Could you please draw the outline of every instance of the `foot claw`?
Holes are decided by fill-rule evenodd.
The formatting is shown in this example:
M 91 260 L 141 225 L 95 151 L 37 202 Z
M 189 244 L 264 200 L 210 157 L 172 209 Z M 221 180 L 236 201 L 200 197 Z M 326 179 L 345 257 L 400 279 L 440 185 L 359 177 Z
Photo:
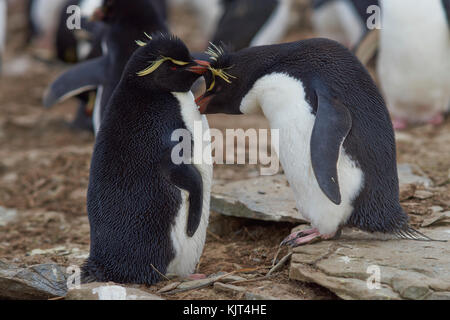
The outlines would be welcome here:
M 313 228 L 314 229 L 309 229 L 301 231 L 298 231 L 291 234 L 287 237 L 280 243 L 280 247 L 283 246 L 290 246 L 294 243 L 296 239 L 302 238 L 314 233 L 317 233 L 318 231 L 317 229 Z

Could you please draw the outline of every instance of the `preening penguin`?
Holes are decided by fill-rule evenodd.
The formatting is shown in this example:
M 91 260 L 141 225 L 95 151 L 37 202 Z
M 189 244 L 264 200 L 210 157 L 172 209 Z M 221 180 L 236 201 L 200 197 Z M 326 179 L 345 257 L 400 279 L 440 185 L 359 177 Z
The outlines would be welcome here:
M 2 71 L 2 60 L 5 47 L 6 37 L 6 29 L 7 11 L 7 7 L 6 0 L 0 0 L 0 75 Z
M 109 102 L 96 142 L 92 159 L 88 192 L 88 213 L 91 230 L 91 242 L 90 255 L 83 268 L 83 281 L 112 281 L 122 283 L 135 283 L 152 284 L 160 280 L 160 274 L 173 273 L 184 276 L 193 272 L 203 250 L 209 214 L 209 204 L 212 173 L 212 158 L 196 162 L 192 155 L 198 154 L 210 157 L 210 152 L 206 149 L 210 143 L 203 140 L 208 128 L 206 117 L 200 115 L 190 88 L 203 71 L 192 59 L 186 46 L 178 39 L 171 36 L 158 35 L 134 53 L 126 67 L 120 81 Z M 183 130 L 183 142 L 193 142 L 192 153 L 175 150 L 180 138 L 173 136 L 176 130 Z M 200 125 L 201 131 L 194 130 L 195 125 Z M 178 156 L 185 160 L 178 164 Z
M 450 0 L 408 0 L 387 1 L 381 1 L 382 9 L 382 28 L 380 32 L 380 40 L 377 70 L 383 92 L 390 112 L 393 118 L 394 128 L 403 129 L 410 123 L 424 123 L 439 124 L 443 122 L 443 114 L 449 109 L 450 97 Z
M 228 53 L 214 45 L 209 51 L 214 61 L 205 75 L 207 92 L 197 100 L 203 113 L 251 114 L 262 111 L 269 121 L 271 128 L 279 130 L 279 140 L 271 143 L 278 145 L 279 157 L 287 178 L 295 194 L 299 211 L 311 222 L 313 229 L 288 237 L 285 243 L 296 245 L 307 243 L 315 239 L 334 237 L 343 226 L 353 226 L 368 232 L 391 233 L 403 238 L 428 239 L 409 226 L 407 216 L 400 205 L 394 133 L 386 106 L 371 76 L 353 54 L 337 42 L 326 39 L 312 39 L 292 43 L 248 48 L 234 53 Z
M 97 89 L 97 93 L 93 116 L 94 132 L 98 132 L 100 125 L 108 100 L 120 79 L 124 68 L 129 58 L 138 46 L 134 39 L 142 39 L 145 32 L 149 33 L 158 31 L 167 32 L 167 27 L 165 21 L 160 15 L 161 10 L 156 8 L 152 0 L 133 0 L 132 2 L 124 0 L 104 0 L 102 8 L 96 12 L 96 17 L 107 24 L 102 44 L 103 50 L 103 56 L 79 64 L 64 73 L 51 84 L 44 97 L 44 106 L 49 107 L 68 98 L 89 90 Z
M 251 46 L 273 44 L 279 42 L 288 27 L 290 10 L 291 0 L 223 0 L 224 12 L 219 22 L 214 36 L 212 42 L 217 43 L 222 42 L 236 50 L 239 50 Z
M 361 38 L 367 33 L 367 20 L 369 17 L 367 10 L 370 6 L 379 4 L 377 0 L 312 0 L 313 9 L 312 18 L 312 22 L 315 29 L 321 37 L 325 37 L 340 42 L 350 48 L 356 45 Z

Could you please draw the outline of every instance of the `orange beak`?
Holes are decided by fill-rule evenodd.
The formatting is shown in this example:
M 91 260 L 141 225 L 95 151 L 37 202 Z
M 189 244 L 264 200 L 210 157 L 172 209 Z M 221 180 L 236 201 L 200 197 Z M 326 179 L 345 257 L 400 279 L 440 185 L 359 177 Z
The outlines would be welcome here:
M 194 73 L 202 75 L 203 74 L 208 70 L 210 63 L 206 61 L 198 60 L 194 60 L 194 62 L 198 65 L 190 67 L 187 70 Z
M 199 112 L 202 114 L 204 114 L 205 113 L 209 103 L 213 97 L 213 95 L 208 95 L 210 96 L 201 95 L 203 96 L 198 97 L 195 101 L 199 108 Z

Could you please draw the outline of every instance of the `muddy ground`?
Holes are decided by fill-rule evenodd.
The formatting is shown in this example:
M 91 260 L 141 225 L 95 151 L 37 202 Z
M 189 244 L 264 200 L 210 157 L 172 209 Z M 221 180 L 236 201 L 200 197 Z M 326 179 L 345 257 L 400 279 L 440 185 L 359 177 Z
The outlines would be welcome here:
M 94 139 L 91 133 L 74 130 L 68 124 L 73 117 L 78 103 L 72 100 L 61 104 L 49 110 L 44 109 L 41 102 L 44 89 L 66 66 L 56 63 L 47 63 L 31 58 L 30 50 L 21 48 L 21 33 L 15 33 L 16 37 L 9 40 L 10 47 L 6 56 L 6 64 L 13 63 L 20 55 L 29 62 L 30 66 L 25 74 L 3 76 L 0 80 L 0 206 L 17 209 L 20 219 L 0 228 L 0 259 L 22 265 L 52 262 L 64 265 L 81 264 L 89 247 L 89 227 L 86 210 L 86 194 L 90 161 Z M 279 243 L 295 225 L 261 222 L 213 215 L 210 223 L 214 226 L 208 234 L 206 244 L 197 272 L 209 275 L 222 271 L 229 272 L 244 268 L 257 269 L 242 275 L 247 278 L 255 280 L 241 285 L 268 296 L 290 299 L 337 299 L 334 294 L 319 286 L 289 280 L 287 267 L 269 279 L 257 280 L 268 271 Z M 429 207 L 435 205 L 450 210 L 450 119 L 438 127 L 425 126 L 413 128 L 398 134 L 398 162 L 416 165 L 434 181 L 433 197 L 425 200 L 409 199 L 402 202 L 411 217 L 413 225 L 418 225 L 429 213 Z M 221 129 L 234 128 L 267 127 L 266 121 L 260 117 L 210 116 L 210 126 Z M 256 166 L 225 166 L 215 166 L 214 177 L 223 181 L 231 181 L 255 176 Z M 211 287 L 163 297 L 169 299 L 225 299 L 234 297 L 223 293 L 216 293 Z M 188 22 L 184 22 L 175 29 L 194 51 L 202 45 L 197 39 L 195 28 L 184 28 Z M 64 246 L 60 253 L 33 255 L 29 253 L 35 249 L 49 249 Z M 289 33 L 288 40 L 300 39 L 311 35 L 307 29 Z M 185 12 L 174 15 L 175 21 L 190 21 Z M 146 290 L 155 292 L 167 283 L 163 282 Z M 21 20 L 16 15 L 12 19 Z

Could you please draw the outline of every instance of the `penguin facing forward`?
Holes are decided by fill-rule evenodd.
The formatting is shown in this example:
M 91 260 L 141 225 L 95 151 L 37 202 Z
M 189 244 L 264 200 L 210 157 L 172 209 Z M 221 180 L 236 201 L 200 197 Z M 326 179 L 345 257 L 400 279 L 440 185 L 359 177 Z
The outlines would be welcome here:
M 49 87 L 44 97 L 44 106 L 49 107 L 68 98 L 89 90 L 97 89 L 96 99 L 93 114 L 94 133 L 98 132 L 108 100 L 120 79 L 124 68 L 128 60 L 138 46 L 134 39 L 142 39 L 145 32 L 151 33 L 156 31 L 167 32 L 167 27 L 165 21 L 160 15 L 161 10 L 156 7 L 153 0 L 135 0 L 131 2 L 124 0 L 104 0 L 101 8 L 95 12 L 95 16 L 107 25 L 102 44 L 103 56 L 78 64 L 57 78 Z
M 5 47 L 6 37 L 6 29 L 7 11 L 7 7 L 6 0 L 0 0 L 0 75 L 2 71 L 2 60 Z
M 353 48 L 368 31 L 367 26 L 367 20 L 369 17 L 368 8 L 373 5 L 379 5 L 379 0 L 312 0 L 312 5 L 313 9 L 312 16 L 312 23 L 315 29 L 321 37 L 325 37 L 340 42 L 350 48 Z
M 160 279 L 160 274 L 173 273 L 185 277 L 193 272 L 203 250 L 209 214 L 209 203 L 212 173 L 212 159 L 195 164 L 190 155 L 184 154 L 180 155 L 186 160 L 179 164 L 172 156 L 179 141 L 172 138 L 174 131 L 182 129 L 189 134 L 182 137 L 193 141 L 192 154 L 199 153 L 203 155 L 203 134 L 209 129 L 206 117 L 200 115 L 190 88 L 203 71 L 192 59 L 186 46 L 178 39 L 171 36 L 159 35 L 134 53 L 124 71 L 122 78 L 109 102 L 102 125 L 97 137 L 91 164 L 87 203 L 91 234 L 90 255 L 83 268 L 84 281 L 110 281 L 125 283 L 153 284 Z M 193 129 L 196 121 L 204 129 L 198 133 Z
M 409 227 L 407 215 L 399 204 L 399 186 L 396 163 L 396 152 L 394 134 L 388 111 L 382 97 L 368 72 L 352 53 L 342 45 L 332 40 L 316 38 L 297 42 L 268 46 L 253 47 L 230 54 L 215 45 L 209 51 L 214 61 L 205 75 L 207 92 L 197 100 L 202 113 L 248 114 L 262 112 L 269 121 L 271 128 L 279 130 L 279 141 L 272 141 L 272 145 L 278 145 L 278 156 L 297 201 L 297 208 L 311 223 L 313 229 L 288 236 L 283 243 L 295 246 L 307 243 L 319 238 L 328 239 L 338 235 L 342 226 L 352 226 L 370 232 L 391 233 L 400 238 L 430 239 Z
M 231 47 L 235 50 L 239 50 L 251 46 L 273 44 L 279 41 L 286 31 L 289 21 L 291 0 L 223 0 L 224 13 L 219 21 L 212 43 L 218 43 L 222 42 Z
M 396 1 L 381 1 L 382 9 L 382 27 L 380 34 L 379 52 L 377 70 L 383 92 L 396 129 L 404 129 L 410 124 L 429 123 L 433 125 L 441 124 L 444 120 L 444 113 L 448 110 L 450 102 L 450 0 L 398 0 Z

